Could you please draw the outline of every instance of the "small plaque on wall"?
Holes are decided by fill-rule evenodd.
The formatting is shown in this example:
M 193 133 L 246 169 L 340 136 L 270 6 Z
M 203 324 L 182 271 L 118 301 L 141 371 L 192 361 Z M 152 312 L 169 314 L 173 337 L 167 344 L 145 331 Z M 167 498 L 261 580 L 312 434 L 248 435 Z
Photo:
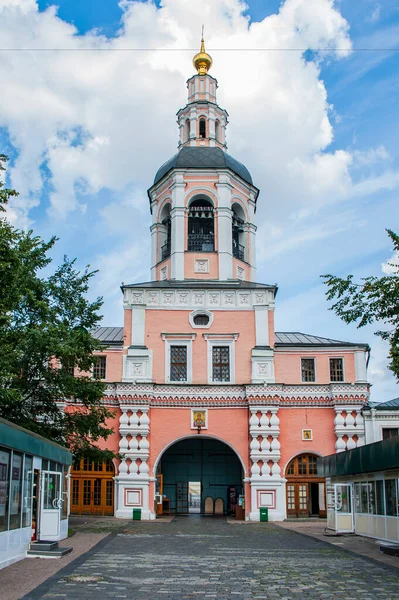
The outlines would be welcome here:
M 311 441 L 312 439 L 312 430 L 310 429 L 303 429 L 302 432 L 302 440 L 307 441 Z

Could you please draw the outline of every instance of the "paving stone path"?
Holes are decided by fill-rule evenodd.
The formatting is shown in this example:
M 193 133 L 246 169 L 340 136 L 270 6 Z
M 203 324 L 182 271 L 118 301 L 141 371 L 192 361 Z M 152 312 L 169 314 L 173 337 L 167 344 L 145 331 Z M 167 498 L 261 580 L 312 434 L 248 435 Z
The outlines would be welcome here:
M 108 538 L 90 553 L 67 567 L 24 599 L 107 600 L 111 599 L 150 600 L 220 599 L 317 600 L 399 600 L 399 570 L 379 565 L 308 537 L 303 536 L 271 524 L 230 524 L 223 520 L 195 517 L 179 517 L 169 523 L 133 523 Z

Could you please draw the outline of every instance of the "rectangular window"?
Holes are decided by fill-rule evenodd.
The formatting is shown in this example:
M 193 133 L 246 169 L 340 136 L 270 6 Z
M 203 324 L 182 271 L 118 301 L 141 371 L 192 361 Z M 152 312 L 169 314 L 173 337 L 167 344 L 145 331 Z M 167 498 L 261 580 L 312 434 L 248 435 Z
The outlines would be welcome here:
M 398 428 L 383 428 L 382 430 L 383 440 L 398 436 Z
M 366 483 L 361 483 L 361 508 L 360 512 L 364 514 L 368 514 L 368 484 Z
M 333 382 L 344 382 L 343 360 L 342 358 L 330 358 L 330 381 Z
M 361 485 L 360 483 L 356 483 L 354 487 L 355 503 L 355 512 L 357 513 L 361 513 Z
M 383 515 L 385 514 L 384 503 L 384 495 L 383 484 L 383 480 L 377 480 L 376 483 L 376 514 L 379 515 Z
M 230 382 L 230 354 L 228 346 L 212 346 L 212 378 L 214 382 Z
M 397 516 L 398 512 L 397 507 L 397 496 L 396 483 L 396 479 L 386 479 L 385 482 L 385 489 L 386 511 L 386 516 Z
M 8 529 L 8 510 L 9 496 L 8 492 L 10 476 L 10 458 L 11 454 L 8 450 L 1 448 L 0 451 L 0 531 L 4 531 Z
M 98 356 L 96 360 L 97 361 L 93 363 L 93 378 L 98 379 L 105 379 L 106 377 L 106 356 Z
M 22 461 L 23 455 L 13 451 L 11 474 L 10 497 L 10 529 L 17 529 L 21 527 L 22 492 Z
M 170 346 L 170 381 L 178 381 L 183 382 L 187 381 L 187 346 Z
M 315 359 L 311 358 L 303 358 L 302 357 L 301 362 L 302 382 L 315 382 Z
M 30 456 L 25 456 L 24 469 L 23 501 L 22 514 L 22 527 L 28 527 L 32 525 L 32 499 L 33 489 L 32 490 L 33 483 L 33 458 Z
M 371 514 L 376 514 L 376 508 L 375 487 L 375 482 L 369 482 L 368 485 L 368 513 Z

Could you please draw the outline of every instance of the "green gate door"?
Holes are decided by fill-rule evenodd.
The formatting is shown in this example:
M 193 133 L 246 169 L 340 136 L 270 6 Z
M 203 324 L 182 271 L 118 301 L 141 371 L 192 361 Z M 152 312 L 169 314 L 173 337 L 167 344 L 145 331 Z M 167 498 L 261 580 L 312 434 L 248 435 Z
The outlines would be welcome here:
M 177 482 L 176 501 L 176 512 L 180 514 L 188 514 L 188 482 L 182 481 Z
M 243 474 L 241 464 L 235 452 L 225 444 L 220 441 L 198 435 L 175 443 L 164 454 L 161 459 L 158 472 L 163 474 L 163 494 L 170 499 L 171 511 L 180 514 L 189 514 L 189 482 L 201 482 L 201 512 L 203 513 L 206 498 L 212 498 L 214 502 L 218 499 L 218 506 L 223 502 L 223 513 L 227 513 L 229 509 L 229 503 L 228 490 L 229 486 L 235 486 L 238 495 L 243 493 Z

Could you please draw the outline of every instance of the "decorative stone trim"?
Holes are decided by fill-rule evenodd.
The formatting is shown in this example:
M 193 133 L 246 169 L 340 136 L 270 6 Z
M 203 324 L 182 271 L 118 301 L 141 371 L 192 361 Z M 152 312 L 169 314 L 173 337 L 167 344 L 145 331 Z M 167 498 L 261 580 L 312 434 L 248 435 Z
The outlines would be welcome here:
M 266 306 L 273 311 L 274 307 L 274 291 L 267 289 L 262 290 L 244 289 L 233 289 L 229 290 L 223 289 L 205 290 L 191 289 L 168 289 L 167 291 L 156 289 L 144 289 L 138 290 L 130 288 L 124 288 L 124 307 L 128 308 L 134 304 L 142 304 L 151 309 L 169 308 L 179 310 L 183 307 L 194 309 L 200 307 L 211 310 L 223 309 L 224 310 L 247 310 L 255 306 Z
M 168 265 L 165 265 L 165 266 L 161 268 L 161 279 L 163 280 L 167 280 L 168 278 Z
M 209 263 L 209 259 L 196 259 L 198 258 L 194 259 L 194 272 L 197 273 L 202 274 L 200 273 L 205 273 L 205 274 L 210 272 Z

